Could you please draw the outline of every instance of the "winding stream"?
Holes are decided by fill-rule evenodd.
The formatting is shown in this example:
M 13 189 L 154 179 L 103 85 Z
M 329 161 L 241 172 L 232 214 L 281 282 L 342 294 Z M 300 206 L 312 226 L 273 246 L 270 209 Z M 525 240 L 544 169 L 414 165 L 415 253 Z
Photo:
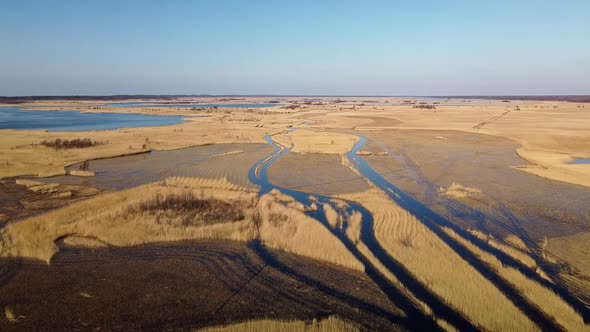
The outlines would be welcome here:
M 290 150 L 274 143 L 271 136 L 267 136 L 264 140 L 276 150 L 270 156 L 256 163 L 249 171 L 249 180 L 260 187 L 260 196 L 268 193 L 274 189 L 292 197 L 306 206 L 310 206 L 314 201 L 317 205 L 317 210 L 307 212 L 307 214 L 318 221 L 329 231 L 340 240 L 345 247 L 364 265 L 366 274 L 374 281 L 395 305 L 407 314 L 410 325 L 423 329 L 434 330 L 440 329 L 431 317 L 424 314 L 417 303 L 408 294 L 391 283 L 359 250 L 353 242 L 346 237 L 346 223 L 339 229 L 331 227 L 326 218 L 323 205 L 329 205 L 336 210 L 339 210 L 329 196 L 313 195 L 314 199 L 310 198 L 310 194 L 274 185 L 268 179 L 268 170 L 278 159 L 287 154 Z M 354 210 L 362 213 L 361 239 L 375 257 L 392 273 L 402 282 L 407 289 L 419 299 L 424 302 L 439 316 L 462 330 L 479 330 L 459 313 L 445 304 L 442 299 L 428 291 L 403 265 L 391 258 L 379 244 L 374 236 L 373 225 L 373 218 L 370 212 L 356 202 L 346 201 L 347 206 L 344 211 L 340 210 L 341 214 L 351 215 Z M 362 142 L 356 146 L 362 147 Z
M 348 160 L 362 175 L 385 193 L 394 202 L 413 215 L 424 225 L 455 251 L 460 257 L 470 263 L 473 267 L 506 295 L 513 303 L 542 328 L 549 328 L 553 330 L 561 328 L 551 318 L 546 316 L 535 304 L 531 303 L 512 285 L 500 277 L 497 272 L 488 265 L 484 263 L 475 255 L 443 231 L 441 227 L 447 227 L 482 250 L 494 256 L 505 265 L 516 269 L 528 278 L 553 291 L 576 310 L 583 318 L 587 325 L 590 321 L 590 310 L 580 300 L 575 297 L 565 288 L 543 278 L 517 260 L 498 249 L 489 245 L 430 209 L 416 199 L 405 193 L 385 179 L 375 171 L 360 157 L 356 153 L 364 148 L 368 141 L 361 136 L 359 141 L 347 155 Z M 554 268 L 538 258 L 536 262 L 546 271 L 558 273 Z
M 367 141 L 363 136 L 346 156 L 350 163 L 366 179 L 383 191 L 389 198 L 416 218 L 501 291 L 524 313 L 542 329 L 561 330 L 561 326 L 525 297 L 511 284 L 499 276 L 497 272 L 458 242 L 445 233 L 441 227 L 448 227 L 481 249 L 493 255 L 506 265 L 517 269 L 527 277 L 554 291 L 579 312 L 587 323 L 590 314 L 588 308 L 565 289 L 544 279 L 518 261 L 499 250 L 488 245 L 433 211 L 386 180 L 369 166 L 357 153 L 366 145 Z M 424 314 L 409 294 L 393 284 L 361 253 L 353 242 L 346 237 L 346 223 L 339 229 L 330 226 L 325 216 L 324 205 L 329 205 L 338 210 L 331 198 L 326 196 L 314 195 L 315 199 L 310 198 L 310 194 L 274 185 L 268 179 L 268 169 L 280 158 L 289 153 L 290 149 L 276 145 L 270 136 L 266 136 L 265 141 L 275 149 L 271 155 L 255 164 L 249 171 L 249 180 L 260 187 L 260 196 L 275 189 L 291 197 L 308 207 L 315 201 L 318 207 L 316 211 L 305 212 L 315 219 L 340 240 L 343 244 L 365 267 L 366 274 L 378 285 L 394 304 L 407 314 L 411 324 L 422 328 L 439 329 L 432 319 Z M 429 306 L 437 317 L 444 319 L 460 330 L 479 330 L 461 314 L 450 307 L 440 298 L 424 286 L 399 262 L 386 252 L 376 239 L 373 224 L 373 218 L 370 212 L 357 203 L 348 201 L 345 211 L 340 210 L 340 214 L 349 215 L 354 211 L 362 213 L 361 240 L 368 248 L 373 256 L 407 288 L 415 297 Z

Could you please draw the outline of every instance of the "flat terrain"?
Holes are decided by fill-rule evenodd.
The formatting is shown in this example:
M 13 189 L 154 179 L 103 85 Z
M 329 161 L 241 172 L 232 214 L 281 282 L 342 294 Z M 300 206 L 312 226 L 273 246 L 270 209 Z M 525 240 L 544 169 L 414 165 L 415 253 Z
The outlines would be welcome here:
M 427 330 L 446 329 L 503 331 L 590 330 L 590 276 L 587 263 L 590 250 L 590 164 L 572 164 L 576 159 L 590 159 L 590 104 L 576 101 L 388 98 L 384 97 L 245 97 L 230 101 L 220 97 L 168 99 L 164 102 L 215 104 L 265 104 L 269 107 L 235 108 L 190 108 L 158 106 L 112 107 L 102 100 L 60 100 L 30 101 L 18 104 L 23 110 L 103 112 L 185 116 L 185 124 L 105 131 L 61 132 L 0 130 L 0 305 L 5 306 L 5 320 L 0 319 L 1 330 L 60 329 L 185 329 L 242 324 L 306 324 L 317 318 L 348 327 L 373 330 Z
M 269 180 L 278 185 L 293 189 L 297 189 L 312 194 L 329 195 L 333 195 L 366 190 L 370 187 L 364 179 L 342 164 L 342 157 L 338 155 L 313 153 L 309 154 L 289 153 L 274 164 L 269 173 Z
M 404 320 L 401 313 L 389 303 L 383 293 L 363 274 L 284 253 L 274 252 L 276 262 L 268 264 L 252 249 L 243 244 L 231 242 L 180 242 L 128 248 L 98 249 L 91 250 L 73 247 L 64 247 L 51 265 L 27 261 L 1 259 L 0 282 L 2 289 L 2 303 L 8 306 L 17 316 L 17 324 L 0 319 L 0 327 L 3 331 L 40 329 L 45 330 L 85 330 L 97 328 L 159 330 L 199 328 L 203 326 L 228 324 L 246 319 L 265 318 L 287 320 L 309 320 L 330 315 L 337 315 L 359 323 L 365 328 L 376 330 L 396 330 L 394 323 L 399 322 L 402 327 Z M 281 270 L 282 264 L 293 268 L 286 271 Z

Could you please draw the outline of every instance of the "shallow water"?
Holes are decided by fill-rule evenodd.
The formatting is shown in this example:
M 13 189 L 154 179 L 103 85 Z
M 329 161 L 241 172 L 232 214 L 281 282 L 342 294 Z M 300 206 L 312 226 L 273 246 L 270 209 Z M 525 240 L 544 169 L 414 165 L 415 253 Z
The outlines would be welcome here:
M 112 170 L 113 160 L 93 161 L 91 168 L 97 172 L 96 178 L 88 178 L 62 177 L 79 181 L 99 181 L 97 183 L 131 187 L 165 177 L 176 175 L 195 176 L 204 170 L 214 169 L 224 164 L 231 168 L 241 165 L 253 165 L 248 172 L 248 177 L 251 182 L 259 186 L 261 195 L 277 189 L 309 207 L 312 203 L 311 194 L 276 186 L 268 180 L 268 169 L 279 159 L 289 153 L 289 149 L 281 149 L 273 143 L 271 137 L 266 137 L 267 145 L 261 145 L 267 148 L 252 158 L 253 162 L 230 163 L 219 158 L 220 162 L 215 166 L 207 163 L 213 155 L 228 152 L 235 149 L 226 147 L 220 150 L 218 145 L 115 158 L 126 162 L 114 163 L 118 169 Z M 511 299 L 517 299 L 513 302 L 530 317 L 535 317 L 541 327 L 552 327 L 551 323 L 538 316 L 537 309 L 519 300 L 523 297 L 492 270 L 442 231 L 441 226 L 449 227 L 465 238 L 470 240 L 481 249 L 496 256 L 502 263 L 517 269 L 527 276 L 560 295 L 587 318 L 588 310 L 560 286 L 549 283 L 510 257 L 485 243 L 479 242 L 472 236 L 452 223 L 445 217 L 432 210 L 417 199 L 396 187 L 373 169 L 356 153 L 364 148 L 367 141 L 362 137 L 347 156 L 352 165 L 366 178 L 388 195 L 393 201 L 409 212 Z M 463 330 L 470 330 L 475 328 L 458 313 L 441 300 L 420 282 L 402 265 L 391 257 L 381 246 L 375 237 L 372 215 L 362 206 L 353 202 L 347 202 L 348 206 L 343 213 L 349 214 L 358 210 L 362 215 L 361 239 L 373 256 L 417 297 L 428 305 L 437 315 Z M 395 304 L 407 313 L 410 321 L 425 329 L 430 329 L 427 318 L 413 308 L 410 300 L 386 279 L 346 236 L 346 223 L 340 228 L 332 228 L 326 219 L 323 208 L 324 204 L 335 205 L 330 197 L 315 195 L 319 209 L 306 213 L 321 224 L 341 242 L 365 267 L 365 272 Z M 105 172 L 101 170 L 100 162 L 105 162 L 111 168 Z M 234 173 L 246 172 L 235 169 Z M 275 150 L 269 152 L 269 146 Z M 244 153 L 245 157 L 252 153 Z M 48 180 L 53 182 L 54 178 Z
M 569 163 L 572 164 L 590 164 L 590 159 L 577 159 L 571 162 Z
M 246 176 L 249 167 L 268 154 L 271 150 L 266 144 L 217 144 L 165 151 L 154 151 L 147 153 L 111 158 L 90 161 L 90 169 L 96 173 L 96 177 L 57 176 L 38 180 L 52 183 L 73 184 L 87 186 L 109 191 L 122 190 L 149 183 L 160 181 L 168 177 L 179 176 L 183 177 L 226 178 L 231 182 L 240 186 L 251 186 Z M 79 168 L 79 163 L 66 168 L 68 170 L 74 170 Z M 242 151 L 242 152 L 223 156 L 224 153 Z
M 183 117 L 177 116 L 153 116 L 138 114 L 98 113 L 83 113 L 75 111 L 24 111 L 20 108 L 0 108 L 0 129 L 33 130 L 46 130 L 54 132 L 63 131 L 113 130 L 117 129 L 128 128 L 166 126 L 184 123 Z
M 310 194 L 277 186 L 268 180 L 268 171 L 270 166 L 290 151 L 289 149 L 281 149 L 273 142 L 271 137 L 267 136 L 265 141 L 276 150 L 268 157 L 261 160 L 249 170 L 249 180 L 260 187 L 260 195 L 266 194 L 275 189 L 294 198 L 305 206 L 309 206 L 315 201 L 317 205 L 317 211 L 310 211 L 305 213 L 315 219 L 339 240 L 365 267 L 365 272 L 397 306 L 406 312 L 411 323 L 421 330 L 433 330 L 430 319 L 414 307 L 412 300 L 408 299 L 405 294 L 391 284 L 376 267 L 359 250 L 356 246 L 346 235 L 347 225 L 345 221 L 340 229 L 331 227 L 325 215 L 324 206 L 329 205 L 334 209 L 338 211 L 337 207 L 330 197 L 314 194 L 314 200 L 310 199 Z M 350 215 L 354 210 L 360 212 L 362 216 L 362 221 L 360 238 L 376 259 L 384 266 L 415 295 L 430 306 L 437 314 L 463 330 L 474 330 L 473 325 L 431 293 L 404 267 L 398 262 L 392 259 L 380 245 L 375 236 L 373 224 L 373 217 L 369 211 L 359 204 L 351 201 L 347 201 L 347 206 L 344 210 L 340 210 L 340 214 Z M 346 157 L 352 162 L 356 157 L 356 153 L 362 149 L 366 141 L 363 137 Z M 365 164 L 363 169 L 370 172 L 370 167 Z M 361 172 L 364 177 L 368 175 Z
M 268 108 L 276 106 L 280 106 L 280 104 L 272 103 L 256 103 L 250 104 L 246 103 L 232 104 L 212 104 L 190 103 L 177 103 L 173 104 L 161 103 L 131 102 L 125 102 L 123 103 L 112 103 L 104 105 L 107 107 L 119 108 L 120 107 L 155 108 L 155 107 L 162 108 L 229 108 Z

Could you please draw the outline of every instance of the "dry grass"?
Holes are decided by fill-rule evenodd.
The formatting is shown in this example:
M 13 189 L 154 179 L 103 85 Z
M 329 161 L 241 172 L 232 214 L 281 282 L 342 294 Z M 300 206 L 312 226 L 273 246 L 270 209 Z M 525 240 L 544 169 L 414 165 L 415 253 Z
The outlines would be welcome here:
M 509 234 L 511 235 L 506 236 L 504 240 L 505 242 L 513 247 L 525 252 L 530 252 L 530 250 L 526 245 L 522 239 L 521 239 L 517 236 L 513 234 Z
M 369 249 L 363 242 L 359 242 L 356 246 L 360 253 L 386 278 L 399 289 L 403 291 L 416 303 L 420 306 L 425 314 L 429 315 L 433 315 L 431 308 L 426 304 L 413 296 L 413 294 L 389 271 L 373 254 Z
M 292 147 L 292 152 L 301 153 L 321 153 L 344 154 L 351 150 L 354 145 L 358 142 L 358 137 L 352 135 L 328 132 L 318 132 L 302 129 L 296 130 L 298 131 L 273 136 L 274 141 L 286 147 Z
M 5 309 L 5 314 L 6 320 L 13 323 L 18 322 L 18 319 L 10 307 L 6 306 Z
M 316 259 L 326 261 L 363 272 L 364 267 L 346 248 L 341 242 L 316 220 L 306 215 L 301 211 L 284 205 L 276 196 L 268 194 L 261 197 L 257 207 L 261 217 L 260 237 L 265 245 L 274 248 L 284 250 Z
M 535 304 L 548 315 L 552 317 L 569 331 L 590 331 L 590 326 L 585 326 L 581 316 L 555 293 L 534 281 L 529 279 L 517 270 L 503 265 L 497 258 L 490 254 L 483 251 L 448 228 L 444 228 L 445 232 L 465 246 L 481 260 L 496 270 L 501 277 L 516 287 L 520 292 L 524 296 L 530 301 Z
M 334 229 L 341 229 L 346 228 L 346 236 L 356 245 L 360 240 L 360 234 L 362 223 L 362 214 L 357 211 L 353 211 L 350 215 L 345 211 L 346 205 L 345 201 L 337 200 L 336 203 L 336 209 L 329 204 L 323 204 L 324 214 L 329 225 Z
M 67 237 L 63 239 L 64 244 L 69 246 L 78 247 L 93 248 L 97 248 L 106 247 L 107 245 L 99 240 L 87 237 L 81 236 L 77 236 L 73 235 L 75 236 L 67 236 Z
M 0 256 L 14 256 L 38 259 L 49 262 L 51 258 L 58 250 L 54 240 L 70 235 L 95 238 L 105 243 L 116 246 L 130 246 L 153 242 L 171 241 L 204 238 L 219 238 L 246 241 L 256 238 L 256 230 L 252 222 L 255 194 L 219 189 L 207 189 L 207 199 L 217 199 L 244 207 L 244 220 L 207 225 L 191 226 L 181 226 L 183 218 L 182 212 L 161 211 L 161 213 L 145 212 L 132 206 L 140 206 L 160 195 L 180 195 L 188 189 L 165 185 L 151 184 L 120 192 L 104 194 L 97 197 L 70 205 L 64 208 L 8 225 L 0 231 Z M 194 194 L 198 195 L 199 191 L 195 190 Z
M 339 213 L 329 204 L 323 204 L 323 208 L 326 219 L 329 225 L 333 228 L 340 228 L 341 220 Z
M 452 183 L 449 187 L 445 188 L 439 188 L 439 192 L 448 197 L 456 199 L 466 198 L 474 196 L 481 194 L 481 190 L 474 188 L 467 187 L 457 183 Z
M 311 209 L 311 207 L 307 208 L 301 203 L 296 200 L 292 197 L 284 194 L 279 191 L 280 190 L 274 189 L 270 191 L 269 195 L 271 195 L 275 200 L 276 201 L 281 203 L 289 207 L 303 212 L 307 210 L 307 209 Z
M 246 192 L 249 190 L 247 188 L 241 187 L 232 183 L 225 178 L 214 179 L 206 178 L 180 177 L 169 177 L 164 180 L 164 184 L 167 186 L 183 188 L 188 189 L 217 189 L 231 191 L 242 191 Z
M 53 193 L 57 192 L 57 188 L 59 187 L 59 184 L 54 184 L 31 180 L 22 179 L 18 179 L 15 181 L 17 185 L 21 185 L 26 187 L 28 191 L 40 193 Z
M 214 327 L 202 329 L 201 331 L 214 332 L 225 332 L 229 331 L 236 332 L 247 332 L 270 331 L 282 332 L 293 331 L 318 332 L 347 331 L 359 331 L 359 327 L 353 323 L 343 320 L 333 316 L 328 317 L 328 318 L 318 321 L 314 319 L 312 322 L 296 321 L 285 321 L 265 319 L 263 320 L 256 320 L 220 327 Z
M 156 223 L 174 223 L 179 222 L 183 226 L 200 226 L 211 225 L 228 222 L 236 222 L 244 219 L 243 205 L 237 204 L 233 204 L 214 198 L 197 197 L 192 191 L 188 191 L 178 194 L 174 193 L 163 195 L 158 193 L 153 197 L 138 204 L 128 207 L 126 214 L 140 214 L 154 216 Z
M 67 173 L 72 176 L 87 177 L 93 177 L 96 175 L 95 172 L 86 170 L 72 170 Z
M 346 234 L 349 239 L 355 244 L 359 243 L 360 239 L 360 235 L 362 223 L 362 215 L 359 211 L 354 211 L 351 215 L 347 217 L 347 223 Z
M 212 155 L 210 158 L 222 157 L 223 156 L 234 155 L 243 153 L 243 151 L 239 150 L 234 150 L 236 151 L 231 151 L 219 154 Z
M 33 258 L 49 262 L 58 251 L 55 240 L 65 238 L 64 243 L 72 245 L 94 245 L 98 242 L 115 246 L 133 246 L 147 243 L 207 238 L 246 241 L 261 239 L 265 245 L 362 271 L 363 267 L 337 238 L 315 220 L 305 215 L 302 208 L 293 203 L 294 199 L 279 192 L 265 195 L 257 201 L 256 194 L 242 191 L 236 186 L 223 179 L 170 178 L 159 184 L 151 184 L 120 192 L 106 194 L 70 205 L 64 208 L 8 225 L 0 231 L 0 256 Z
M 486 243 L 512 257 L 531 269 L 536 269 L 537 265 L 534 259 L 529 255 L 527 253 L 512 246 L 507 245 L 497 241 L 490 235 L 484 233 L 478 230 L 472 229 L 467 229 L 467 231 Z M 513 234 L 509 236 L 512 242 L 522 247 L 522 246 L 526 247 L 520 238 Z
M 530 149 L 530 147 L 522 147 L 517 150 L 518 155 L 531 164 L 514 167 L 515 169 L 527 172 L 531 174 L 553 180 L 581 185 L 590 187 L 590 178 L 588 170 L 588 165 L 573 165 L 568 163 L 574 159 L 574 154 L 566 154 L 562 152 L 548 151 L 540 151 L 536 149 Z
M 90 196 L 95 194 L 99 192 L 98 189 L 74 185 L 67 185 L 55 183 L 47 183 L 38 181 L 23 179 L 16 179 L 15 184 L 25 186 L 27 190 L 32 192 L 46 194 L 52 199 L 64 199 L 69 198 L 73 196 L 75 191 L 76 196 Z M 24 205 L 27 204 L 26 201 L 19 202 Z
M 379 242 L 388 253 L 407 268 L 417 279 L 434 293 L 438 295 L 452 307 L 463 313 L 470 321 L 487 329 L 495 331 L 536 331 L 536 326 L 495 287 L 469 264 L 458 256 L 455 252 L 424 226 L 414 217 L 391 201 L 380 191 L 373 189 L 364 193 L 343 195 L 343 197 L 360 203 L 368 209 L 374 216 L 375 235 Z

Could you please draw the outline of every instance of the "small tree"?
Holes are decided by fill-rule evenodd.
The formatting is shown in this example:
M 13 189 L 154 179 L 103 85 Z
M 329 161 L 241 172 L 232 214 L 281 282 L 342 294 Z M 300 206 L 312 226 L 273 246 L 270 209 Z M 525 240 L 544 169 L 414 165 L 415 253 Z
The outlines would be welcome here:
M 81 164 L 79 168 L 83 171 L 87 171 L 89 169 L 90 165 L 89 161 L 87 160 L 85 161 Z

